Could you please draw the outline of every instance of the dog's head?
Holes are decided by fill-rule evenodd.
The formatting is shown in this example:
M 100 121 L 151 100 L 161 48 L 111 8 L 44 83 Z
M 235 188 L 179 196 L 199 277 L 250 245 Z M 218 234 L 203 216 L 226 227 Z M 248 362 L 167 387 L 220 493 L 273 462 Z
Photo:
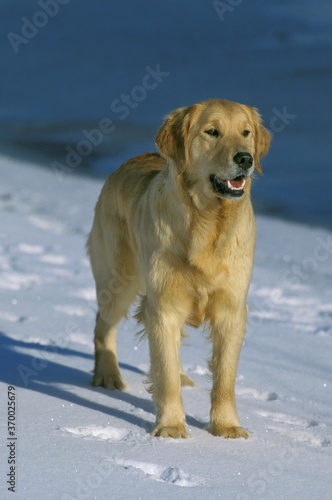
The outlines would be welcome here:
M 163 157 L 170 159 L 180 175 L 184 175 L 192 190 L 210 198 L 213 196 L 225 199 L 240 199 L 245 194 L 247 181 L 251 178 L 255 170 L 261 174 L 260 158 L 268 151 L 270 142 L 270 134 L 262 124 L 260 116 L 255 108 L 225 100 L 211 99 L 192 106 L 178 109 L 172 112 L 159 130 L 156 139 L 156 143 Z

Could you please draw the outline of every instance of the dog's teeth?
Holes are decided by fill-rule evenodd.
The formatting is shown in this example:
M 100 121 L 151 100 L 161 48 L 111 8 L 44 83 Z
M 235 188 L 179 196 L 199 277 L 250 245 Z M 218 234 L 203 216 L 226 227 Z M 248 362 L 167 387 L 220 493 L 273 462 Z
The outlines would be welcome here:
M 231 182 L 229 179 L 227 182 L 227 187 L 231 190 L 242 190 L 244 187 L 246 181 L 245 178 L 242 182 L 241 186 L 237 187 L 232 186 Z

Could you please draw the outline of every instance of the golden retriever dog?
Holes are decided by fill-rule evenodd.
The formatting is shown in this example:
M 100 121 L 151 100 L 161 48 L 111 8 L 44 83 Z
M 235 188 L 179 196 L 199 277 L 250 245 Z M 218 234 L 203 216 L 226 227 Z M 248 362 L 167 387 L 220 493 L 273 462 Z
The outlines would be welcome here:
M 254 171 L 261 173 L 260 159 L 269 149 L 270 133 L 264 128 L 256 108 L 220 99 L 210 99 L 188 107 L 179 108 L 169 114 L 156 136 L 156 144 L 161 153 L 146 153 L 129 160 L 108 177 L 98 200 L 92 230 L 87 244 L 97 291 L 98 309 L 95 331 L 95 365 L 92 385 L 123 390 L 126 386 L 119 369 L 116 352 L 117 325 L 138 296 L 140 300 L 137 318 L 142 323 L 149 342 L 151 391 L 156 410 L 156 423 L 152 433 L 156 437 L 187 438 L 180 385 L 194 385 L 182 370 L 179 352 L 185 324 L 197 327 L 203 323 L 209 328 L 212 351 L 209 365 L 213 379 L 209 430 L 214 435 L 229 438 L 248 438 L 248 433 L 239 423 L 235 400 L 235 382 L 239 356 L 245 333 L 247 312 L 246 299 L 252 273 L 255 242 L 255 222 L 250 196 L 250 188 Z

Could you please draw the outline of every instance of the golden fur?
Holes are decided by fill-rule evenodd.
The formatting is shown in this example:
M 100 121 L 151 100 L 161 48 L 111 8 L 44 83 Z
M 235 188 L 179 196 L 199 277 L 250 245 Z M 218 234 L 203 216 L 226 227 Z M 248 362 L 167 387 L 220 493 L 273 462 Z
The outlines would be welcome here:
M 152 435 L 172 438 L 187 437 L 180 385 L 194 385 L 183 372 L 179 352 L 184 324 L 189 324 L 197 327 L 203 323 L 209 326 L 212 349 L 210 364 L 213 380 L 211 395 L 211 433 L 218 436 L 231 437 L 248 437 L 247 431 L 241 427 L 238 419 L 234 393 L 236 372 L 246 324 L 246 299 L 252 273 L 255 241 L 255 222 L 250 197 L 250 186 L 254 169 L 261 173 L 260 159 L 269 149 L 270 135 L 262 124 L 258 113 L 254 108 L 225 100 L 211 99 L 192 106 L 178 109 L 170 114 L 158 132 L 156 142 L 161 154 L 147 153 L 134 158 L 125 163 L 107 179 L 97 204 L 93 226 L 88 242 L 88 249 L 97 290 L 98 310 L 95 331 L 95 366 L 93 384 L 111 389 L 124 389 L 126 385 L 120 373 L 116 353 L 116 337 L 117 325 L 137 297 L 142 297 L 137 318 L 143 322 L 149 342 L 151 365 L 151 389 L 156 409 L 156 424 Z

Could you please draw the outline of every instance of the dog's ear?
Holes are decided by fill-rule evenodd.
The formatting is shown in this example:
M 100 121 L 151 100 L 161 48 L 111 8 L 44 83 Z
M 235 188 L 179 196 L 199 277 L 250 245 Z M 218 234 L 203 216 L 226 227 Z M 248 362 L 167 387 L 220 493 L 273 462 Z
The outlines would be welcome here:
M 255 168 L 258 172 L 258 173 L 262 175 L 262 170 L 260 162 L 260 158 L 265 155 L 268 151 L 270 146 L 271 136 L 269 131 L 263 126 L 260 114 L 255 108 L 250 108 L 253 117 L 255 130 L 255 151 L 254 158 Z
M 170 158 L 176 166 L 179 174 L 183 173 L 188 163 L 188 137 L 190 121 L 190 113 L 191 107 L 182 107 L 184 108 L 179 108 L 169 114 L 161 127 L 157 133 L 156 140 L 156 145 L 164 158 Z

